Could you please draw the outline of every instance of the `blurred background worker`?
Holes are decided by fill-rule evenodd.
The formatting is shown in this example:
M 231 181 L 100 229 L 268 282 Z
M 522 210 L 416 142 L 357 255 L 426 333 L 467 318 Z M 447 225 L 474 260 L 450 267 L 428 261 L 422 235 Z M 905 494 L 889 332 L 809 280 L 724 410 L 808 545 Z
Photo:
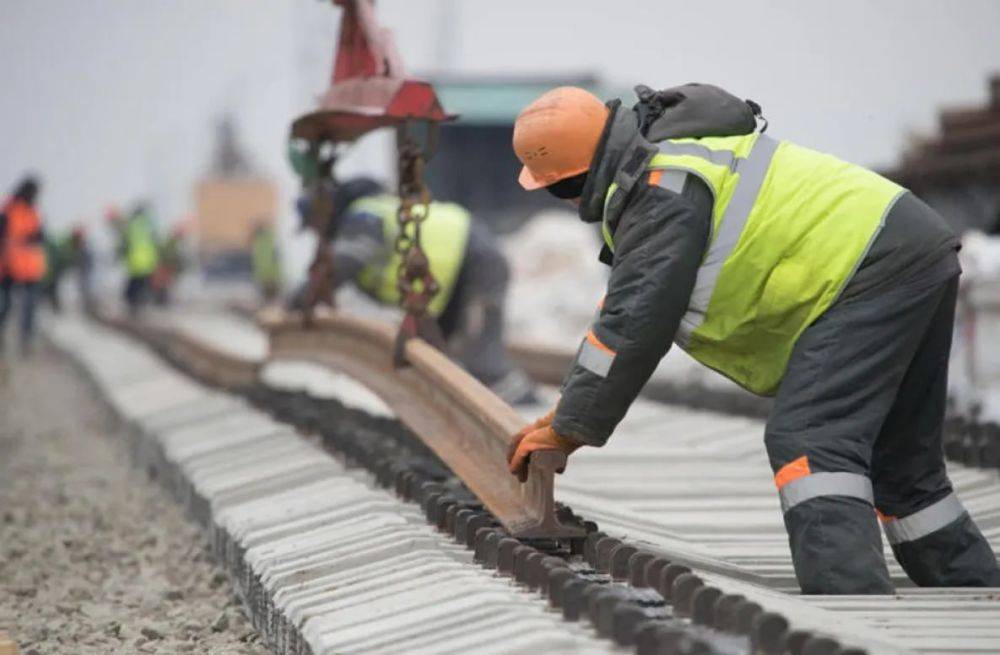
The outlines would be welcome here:
M 44 236 L 43 243 L 46 259 L 46 271 L 41 283 L 41 295 L 49 304 L 56 313 L 60 312 L 62 308 L 60 292 L 60 284 L 64 274 L 72 265 L 72 237 L 70 233 L 59 235 L 55 234 L 50 230 L 46 230 Z
M 512 362 L 503 344 L 504 306 L 509 276 L 508 266 L 490 230 L 476 221 L 464 208 L 454 203 L 432 202 L 421 228 L 421 242 L 440 289 L 428 307 L 428 312 L 437 322 L 452 354 L 474 376 L 505 400 L 513 404 L 534 402 L 534 387 L 525 373 Z M 399 199 L 387 193 L 380 183 L 372 179 L 359 177 L 338 185 L 331 198 L 332 214 L 325 223 L 333 272 L 332 288 L 351 280 L 359 289 L 381 304 L 398 306 L 397 272 L 400 259 L 395 249 Z M 312 223 L 312 199 L 305 195 L 298 204 L 303 220 Z
M 39 285 L 46 272 L 44 236 L 36 204 L 41 185 L 36 178 L 29 176 L 22 180 L 0 210 L 0 262 L 2 266 L 0 285 L 0 347 L 2 349 L 7 319 L 11 312 L 15 295 L 20 296 L 21 320 L 21 346 L 23 352 L 29 353 L 34 334 L 35 309 Z
M 267 221 L 260 221 L 255 228 L 252 236 L 251 249 L 252 267 L 254 280 L 258 291 L 264 303 L 272 302 L 280 291 L 282 279 L 281 273 L 280 256 L 277 246 L 276 236 L 273 229 Z
M 127 279 L 123 294 L 129 313 L 135 315 L 148 300 L 150 293 L 150 278 L 158 264 L 159 258 L 154 228 L 146 204 L 139 202 L 126 220 L 112 215 L 108 218 L 119 233 L 118 255 L 125 265 Z
M 518 115 L 513 136 L 514 152 L 524 165 L 518 181 L 527 190 L 542 188 L 577 205 L 583 222 L 601 223 L 605 241 L 600 260 L 612 266 L 606 296 L 567 376 L 556 411 L 522 430 L 510 455 L 511 471 L 523 475 L 530 452 L 603 445 L 674 340 L 695 358 L 757 394 L 776 396 L 764 436 L 783 510 L 797 578 L 804 594 L 888 594 L 894 591 L 883 556 L 875 507 L 897 560 L 915 583 L 925 586 L 1000 586 L 1000 571 L 991 548 L 958 499 L 946 474 L 942 444 L 948 365 L 960 268 L 956 255 L 958 240 L 939 215 L 905 189 L 867 170 L 757 131 L 760 107 L 707 85 L 688 85 L 660 92 L 637 86 L 640 102 L 629 109 L 616 100 L 606 105 L 583 89 L 562 86 L 543 95 Z
M 94 311 L 95 306 L 93 283 L 94 256 L 87 239 L 85 227 L 81 224 L 77 224 L 73 228 L 70 235 L 70 246 L 69 250 L 70 266 L 76 270 L 78 293 L 83 310 L 88 313 Z
M 184 222 L 173 227 L 167 238 L 157 245 L 157 264 L 150 278 L 150 290 L 154 303 L 160 306 L 166 306 L 170 304 L 173 290 L 179 276 L 186 267 L 186 257 L 184 251 L 184 242 L 186 230 Z

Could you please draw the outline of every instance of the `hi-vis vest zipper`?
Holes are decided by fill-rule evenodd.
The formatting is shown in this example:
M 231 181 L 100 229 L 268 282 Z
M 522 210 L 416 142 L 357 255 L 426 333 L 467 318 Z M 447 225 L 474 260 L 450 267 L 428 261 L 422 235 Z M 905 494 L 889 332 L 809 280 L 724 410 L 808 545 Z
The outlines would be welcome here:
M 471 222 L 471 217 L 465 209 L 453 203 L 432 202 L 429 207 L 429 214 L 421 226 L 421 243 L 430 263 L 430 268 L 439 286 L 439 291 L 428 306 L 428 313 L 434 317 L 440 316 L 452 296 L 465 255 Z M 348 210 L 374 214 L 382 219 L 383 238 L 386 249 L 391 254 L 387 260 L 369 263 L 359 274 L 356 282 L 361 289 L 379 301 L 392 305 L 398 305 L 400 300 L 397 284 L 397 272 L 402 260 L 401 255 L 395 251 L 395 240 L 399 229 L 397 215 L 399 199 L 388 194 L 361 198 L 353 203 Z
M 835 301 L 881 229 L 888 211 L 904 189 L 872 172 L 830 156 L 756 133 L 743 136 L 675 139 L 659 143 L 660 152 L 650 161 L 651 181 L 679 192 L 688 174 L 700 176 L 714 195 L 711 236 L 690 301 L 675 341 L 693 357 L 759 395 L 774 395 L 783 376 L 797 337 Z M 615 249 L 606 214 L 602 232 L 609 247 Z M 613 184 L 606 196 L 605 208 L 616 188 Z

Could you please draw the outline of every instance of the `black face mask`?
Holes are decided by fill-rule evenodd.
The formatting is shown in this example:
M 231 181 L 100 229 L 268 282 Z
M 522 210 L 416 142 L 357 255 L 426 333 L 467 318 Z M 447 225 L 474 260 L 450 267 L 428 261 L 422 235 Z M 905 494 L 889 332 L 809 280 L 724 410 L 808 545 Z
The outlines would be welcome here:
M 544 187 L 548 192 L 559 199 L 570 200 L 581 197 L 583 189 L 587 180 L 587 171 L 572 177 L 561 180 L 548 186 Z

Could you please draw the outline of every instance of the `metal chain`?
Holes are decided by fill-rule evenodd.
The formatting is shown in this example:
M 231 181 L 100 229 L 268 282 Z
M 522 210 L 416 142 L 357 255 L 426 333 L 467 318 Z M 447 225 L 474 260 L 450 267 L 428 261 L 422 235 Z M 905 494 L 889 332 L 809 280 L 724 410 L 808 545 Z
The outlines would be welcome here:
M 306 294 L 303 300 L 303 323 L 307 326 L 313 325 L 316 306 L 321 303 L 334 307 L 333 288 L 333 267 L 328 248 L 327 234 L 333 210 L 332 200 L 335 184 L 332 178 L 332 169 L 335 157 L 323 158 L 320 153 L 322 142 L 310 143 L 310 155 L 316 164 L 316 178 L 307 181 L 306 185 L 311 203 L 311 210 L 307 219 L 308 225 L 315 233 L 317 240 L 316 250 L 309 271 L 309 277 Z
M 430 193 L 423 180 L 425 160 L 428 154 L 416 141 L 410 133 L 408 124 L 400 127 L 398 147 L 399 151 L 398 192 L 400 200 L 398 211 L 398 231 L 394 246 L 401 259 L 397 271 L 397 286 L 400 296 L 400 303 L 408 316 L 419 321 L 426 315 L 427 308 L 439 290 L 439 284 L 430 269 L 430 265 L 421 243 L 421 227 L 428 214 L 431 200 Z M 432 125 L 428 134 L 428 151 L 433 144 Z

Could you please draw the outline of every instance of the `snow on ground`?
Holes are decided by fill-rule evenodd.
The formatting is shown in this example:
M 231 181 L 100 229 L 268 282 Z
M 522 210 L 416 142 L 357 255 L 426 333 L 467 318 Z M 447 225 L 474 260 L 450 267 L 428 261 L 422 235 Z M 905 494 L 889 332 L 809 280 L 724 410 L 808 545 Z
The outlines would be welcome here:
M 572 211 L 556 211 L 539 213 L 521 229 L 505 239 L 504 250 L 511 265 L 512 282 L 508 300 L 508 338 L 514 342 L 528 342 L 575 350 L 593 319 L 597 305 L 605 292 L 609 268 L 597 260 L 601 245 L 599 226 L 584 224 Z M 654 374 L 656 378 L 671 379 L 728 390 L 737 389 L 736 385 L 717 373 L 699 364 L 679 348 L 673 346 Z
M 987 235 L 979 231 L 974 230 L 966 233 L 962 238 L 962 248 L 958 254 L 962 265 L 964 283 L 977 282 L 990 282 L 997 283 L 1000 279 L 1000 237 Z
M 957 411 L 964 414 L 974 412 L 978 406 L 981 420 L 1000 422 L 1000 237 L 986 235 L 976 230 L 964 234 L 959 255 L 963 271 L 952 358 L 949 388 Z
M 511 267 L 512 281 L 508 299 L 508 327 L 511 339 L 574 349 L 593 319 L 596 307 L 605 292 L 609 268 L 599 262 L 597 258 L 601 245 L 598 226 L 584 224 L 572 212 L 559 210 L 540 213 L 519 230 L 504 240 L 503 247 Z
M 327 399 L 337 399 L 349 407 L 363 411 L 374 416 L 391 418 L 396 415 L 379 396 L 357 381 L 320 364 L 295 360 L 278 360 L 270 360 L 263 368 L 260 375 L 262 383 L 272 388 L 294 392 L 300 391 L 312 397 Z

